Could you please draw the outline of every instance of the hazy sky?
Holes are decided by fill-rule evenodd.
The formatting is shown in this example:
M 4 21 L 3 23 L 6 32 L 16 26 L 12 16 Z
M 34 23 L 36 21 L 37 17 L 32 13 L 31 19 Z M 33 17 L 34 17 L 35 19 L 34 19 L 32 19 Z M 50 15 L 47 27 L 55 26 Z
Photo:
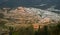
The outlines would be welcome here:
M 32 6 L 36 5 L 34 6 L 42 6 L 44 3 L 44 7 L 48 7 L 51 6 L 56 5 L 57 9 L 58 8 L 60 7 L 60 0 L 0 0 L 0 6 L 6 6 L 11 7 L 23 5 L 24 6 L 25 5 Z

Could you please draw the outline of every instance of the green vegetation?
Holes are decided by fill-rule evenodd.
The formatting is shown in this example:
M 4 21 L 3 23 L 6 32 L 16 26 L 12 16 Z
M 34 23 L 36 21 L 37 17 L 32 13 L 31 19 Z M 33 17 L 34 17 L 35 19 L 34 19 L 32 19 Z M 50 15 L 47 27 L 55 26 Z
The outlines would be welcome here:
M 13 35 L 13 27 L 9 27 L 9 31 L 10 29 L 9 34 L 9 35 Z
M 48 35 L 48 26 L 44 26 L 44 35 Z
M 10 33 L 9 31 L 9 35 L 34 35 L 34 30 L 32 25 L 28 27 L 22 27 L 18 29 L 15 29 L 14 31 L 13 27 L 9 27 Z
M 0 18 L 4 18 L 4 14 L 2 13 L 0 13 Z
M 10 26 L 7 28 L 5 29 L 9 29 L 7 31 L 9 30 L 8 34 L 11 35 L 60 35 L 60 23 L 59 23 L 56 25 L 52 24 L 54 25 L 48 25 L 47 27 L 47 25 L 42 28 L 40 28 L 40 24 L 38 30 L 36 30 L 34 29 L 32 24 L 29 25 L 31 26 L 24 27 L 26 26 L 21 27 L 17 27 L 19 28 Z M 3 26 L 5 22 L 2 22 L 3 24 Z M 4 26 L 4 27 L 5 27 L 6 26 Z M 6 32 L 5 31 L 5 33 L 6 33 Z M 3 34 L 3 33 L 2 32 L 2 34 Z

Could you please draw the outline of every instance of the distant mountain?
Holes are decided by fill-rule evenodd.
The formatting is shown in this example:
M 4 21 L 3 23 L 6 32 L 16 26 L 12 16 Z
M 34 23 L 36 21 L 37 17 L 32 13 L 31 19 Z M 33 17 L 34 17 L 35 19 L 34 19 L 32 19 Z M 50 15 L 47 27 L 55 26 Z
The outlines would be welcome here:
M 55 13 L 50 11 L 42 10 L 37 8 L 33 8 L 29 7 L 31 8 L 22 7 L 19 7 L 12 9 L 9 11 L 5 10 L 9 8 L 5 8 L 1 11 L 0 12 L 4 14 L 4 17 L 3 18 L 8 20 L 10 22 L 19 23 L 23 22 L 21 23 L 29 22 L 33 23 L 34 21 L 34 23 L 38 21 L 39 21 L 40 24 L 42 22 L 40 21 L 45 21 L 47 18 L 50 22 L 50 19 L 52 21 L 53 19 L 54 23 L 56 20 L 57 22 L 60 21 L 60 14 Z M 6 11 L 3 11 L 4 10 Z M 1 16 L 1 15 L 0 14 L 0 16 Z

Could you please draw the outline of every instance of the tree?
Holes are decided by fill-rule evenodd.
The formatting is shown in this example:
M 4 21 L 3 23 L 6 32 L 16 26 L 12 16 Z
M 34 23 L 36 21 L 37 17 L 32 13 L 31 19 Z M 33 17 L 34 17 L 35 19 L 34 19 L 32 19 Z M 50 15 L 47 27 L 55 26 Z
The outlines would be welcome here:
M 9 27 L 10 33 L 9 31 L 9 35 L 13 35 L 13 27 Z
M 58 22 L 57 26 L 57 30 L 56 30 L 58 35 L 60 35 L 59 32 L 60 34 L 60 22 Z
M 44 35 L 48 35 L 48 26 L 44 26 Z
M 38 34 L 36 35 L 41 35 L 40 29 L 40 25 L 39 24 Z

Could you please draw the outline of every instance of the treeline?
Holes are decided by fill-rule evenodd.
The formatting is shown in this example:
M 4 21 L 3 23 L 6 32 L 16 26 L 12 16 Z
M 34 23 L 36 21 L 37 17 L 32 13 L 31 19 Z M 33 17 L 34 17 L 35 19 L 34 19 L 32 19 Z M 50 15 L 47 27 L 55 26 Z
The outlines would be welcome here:
M 41 29 L 39 24 L 39 27 L 36 31 L 33 27 L 33 25 L 30 26 L 25 28 L 26 27 L 21 27 L 18 29 L 15 28 L 10 26 L 9 29 L 8 35 L 60 35 L 60 23 L 55 26 L 53 25 L 48 25 L 47 27 L 47 25 L 45 26 Z M 6 33 L 2 33 L 1 35 L 6 35 L 8 33 L 4 32 Z

